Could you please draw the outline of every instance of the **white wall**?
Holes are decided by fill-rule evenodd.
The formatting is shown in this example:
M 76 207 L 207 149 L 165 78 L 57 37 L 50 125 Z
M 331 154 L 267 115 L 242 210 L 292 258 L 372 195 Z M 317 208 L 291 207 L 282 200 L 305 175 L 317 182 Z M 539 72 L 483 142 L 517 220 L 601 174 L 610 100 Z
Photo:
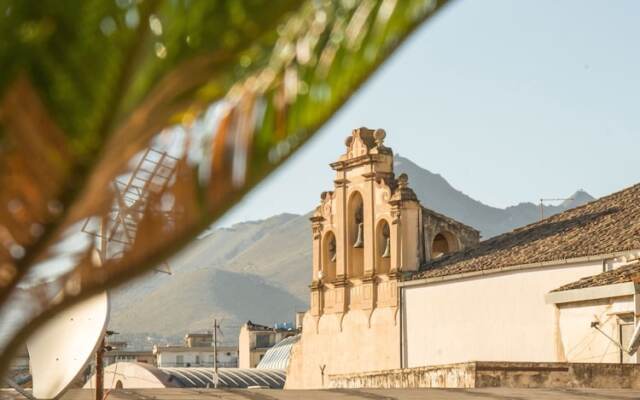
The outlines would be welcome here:
M 200 350 L 192 351 L 185 351 L 181 350 L 173 351 L 166 349 L 162 349 L 162 351 L 157 354 L 157 363 L 158 367 L 171 367 L 182 366 L 186 367 L 189 363 L 191 367 L 202 366 L 212 366 L 213 360 L 212 358 L 214 353 L 213 351 L 204 351 Z M 219 366 L 228 366 L 232 364 L 237 364 L 238 358 L 237 354 L 235 350 L 219 350 L 217 360 Z M 183 356 L 183 361 L 182 365 L 177 365 L 177 360 L 178 356 Z M 199 357 L 199 363 L 195 362 L 197 357 Z M 228 357 L 227 353 L 231 353 Z
M 305 389 L 329 387 L 329 375 L 382 370 L 399 368 L 400 364 L 400 330 L 397 321 L 396 308 L 384 307 L 375 309 L 370 317 L 364 310 L 353 310 L 346 313 L 343 318 L 337 314 L 325 314 L 318 320 L 309 313 L 305 315 L 301 340 L 293 346 L 287 373 L 286 389 Z
M 600 332 L 590 327 L 590 322 L 596 320 L 600 322 L 599 328 L 613 339 L 620 341 L 620 320 L 619 315 L 625 314 L 633 316 L 635 312 L 634 296 L 619 297 L 563 304 L 559 305 L 560 313 L 560 329 L 564 351 L 568 360 L 572 362 L 603 362 L 616 363 L 620 362 L 620 349 Z M 631 362 L 635 357 L 627 357 L 626 362 Z
M 550 291 L 580 278 L 602 272 L 602 261 L 595 261 L 575 264 L 499 273 L 464 279 L 448 281 L 404 288 L 404 366 L 409 367 L 444 364 L 469 361 L 566 361 L 559 332 L 559 310 L 552 304 L 545 304 L 545 295 Z

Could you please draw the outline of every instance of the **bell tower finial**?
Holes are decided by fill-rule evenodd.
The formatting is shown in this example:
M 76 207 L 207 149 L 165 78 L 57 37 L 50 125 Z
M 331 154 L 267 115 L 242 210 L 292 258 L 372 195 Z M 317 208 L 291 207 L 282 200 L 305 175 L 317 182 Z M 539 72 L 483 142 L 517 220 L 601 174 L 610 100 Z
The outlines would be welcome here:
M 386 137 L 386 131 L 383 129 L 377 129 L 374 134 L 374 136 L 375 142 L 377 147 L 384 147 L 383 145 L 385 137 Z

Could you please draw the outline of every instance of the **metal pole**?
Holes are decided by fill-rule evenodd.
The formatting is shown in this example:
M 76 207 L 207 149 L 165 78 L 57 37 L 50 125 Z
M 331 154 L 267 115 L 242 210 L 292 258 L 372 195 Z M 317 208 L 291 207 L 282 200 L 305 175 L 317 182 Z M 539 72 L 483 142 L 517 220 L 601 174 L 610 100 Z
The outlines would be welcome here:
M 100 341 L 99 346 L 96 352 L 96 400 L 103 400 L 104 394 L 104 377 L 103 358 L 105 347 L 105 337 L 103 336 Z
M 218 352 L 217 345 L 217 334 L 218 326 L 217 319 L 214 319 L 213 341 L 214 353 L 213 363 L 214 375 L 214 388 L 217 389 L 218 387 L 218 373 L 217 356 Z
M 544 211 L 543 200 L 541 197 L 540 202 L 540 220 L 543 220 L 544 218 Z
M 29 400 L 38 400 L 30 393 L 25 391 L 18 383 L 11 379 L 7 377 L 3 377 L 6 384 L 12 388 L 21 395 Z

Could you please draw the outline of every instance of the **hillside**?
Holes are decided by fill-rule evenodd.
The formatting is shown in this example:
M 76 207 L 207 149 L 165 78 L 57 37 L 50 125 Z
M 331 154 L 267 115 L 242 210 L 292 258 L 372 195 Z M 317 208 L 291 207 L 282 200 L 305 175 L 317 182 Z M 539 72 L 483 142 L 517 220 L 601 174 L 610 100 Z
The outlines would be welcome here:
M 425 170 L 406 158 L 396 156 L 394 168 L 397 174 L 406 173 L 409 177 L 409 182 L 423 205 L 445 215 L 452 217 L 481 231 L 482 237 L 485 239 L 506 232 L 540 219 L 540 212 L 539 205 L 528 202 L 502 209 L 486 205 L 474 199 L 454 188 L 441 176 Z M 566 201 L 556 206 L 544 206 L 544 215 L 549 216 L 586 203 L 595 199 L 584 191 L 580 190 L 567 197 L 575 200 Z
M 308 286 L 311 275 L 311 229 L 308 215 L 281 214 L 264 220 L 241 223 L 228 228 L 215 229 L 203 235 L 184 251 L 169 261 L 174 275 L 155 273 L 116 291 L 112 297 L 112 315 L 110 327 L 122 333 L 153 333 L 164 336 L 182 335 L 188 331 L 209 329 L 213 317 L 224 318 L 229 325 L 237 326 L 248 319 L 267 324 L 292 320 L 294 311 L 305 309 L 308 301 Z M 401 157 L 397 157 L 395 168 L 397 174 L 404 172 L 408 174 L 410 184 L 425 206 L 475 227 L 487 238 L 537 220 L 540 214 L 539 207 L 532 203 L 523 203 L 504 209 L 488 206 L 455 189 L 440 175 L 432 173 Z M 546 217 L 594 199 L 585 192 L 579 191 L 571 196 L 575 199 L 556 206 L 545 207 Z

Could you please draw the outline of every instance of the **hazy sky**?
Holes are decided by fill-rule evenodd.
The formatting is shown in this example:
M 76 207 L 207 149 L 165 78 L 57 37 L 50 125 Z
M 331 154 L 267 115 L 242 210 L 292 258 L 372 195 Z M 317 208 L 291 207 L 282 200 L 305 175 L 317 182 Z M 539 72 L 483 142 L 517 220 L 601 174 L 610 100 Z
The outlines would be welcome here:
M 344 138 L 356 127 L 384 128 L 387 132 L 386 144 L 426 169 L 440 174 L 456 188 L 489 205 L 503 207 L 544 197 L 565 197 L 581 187 L 596 197 L 608 194 L 640 181 L 640 1 L 480 1 L 464 0 L 453 3 L 424 25 L 314 138 L 279 170 L 250 194 L 221 221 L 221 225 L 267 217 L 282 212 L 304 213 L 316 207 L 321 191 L 332 189 L 333 171 L 327 166 L 344 151 Z

